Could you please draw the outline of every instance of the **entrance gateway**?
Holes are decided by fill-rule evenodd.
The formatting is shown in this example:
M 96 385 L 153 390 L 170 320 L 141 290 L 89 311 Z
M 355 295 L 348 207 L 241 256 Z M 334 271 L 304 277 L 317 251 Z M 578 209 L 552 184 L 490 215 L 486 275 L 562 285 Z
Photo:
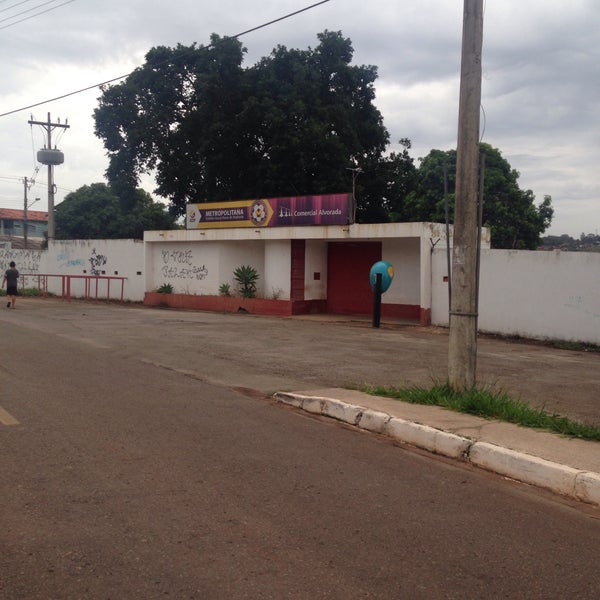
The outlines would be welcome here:
M 373 294 L 369 281 L 370 270 L 373 264 L 381 260 L 382 254 L 382 242 L 367 242 L 329 242 L 328 250 L 327 312 L 337 314 L 371 314 L 373 306 Z
M 219 311 L 244 311 L 257 314 L 291 315 L 309 313 L 372 314 L 373 294 L 369 282 L 370 267 L 376 262 L 384 260 L 394 265 L 395 277 L 382 302 L 381 313 L 383 317 L 412 319 L 423 324 L 429 324 L 431 311 L 431 248 L 446 246 L 445 228 L 442 224 L 421 223 L 354 224 L 350 222 L 353 213 L 350 193 L 327 196 L 263 199 L 188 206 L 187 230 L 145 231 L 146 290 L 155 290 L 167 283 L 173 288 L 173 294 L 146 293 L 145 304 Z M 241 298 L 232 272 L 241 266 L 250 266 L 259 273 L 255 298 Z M 231 290 L 230 297 L 219 293 L 225 287 Z M 285 225 L 289 218 L 295 218 L 293 224 Z

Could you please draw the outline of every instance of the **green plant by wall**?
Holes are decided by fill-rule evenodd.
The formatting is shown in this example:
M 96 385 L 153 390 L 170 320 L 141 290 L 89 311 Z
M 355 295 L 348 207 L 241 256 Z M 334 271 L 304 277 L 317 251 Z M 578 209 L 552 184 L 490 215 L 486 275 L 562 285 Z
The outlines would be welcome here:
M 230 284 L 228 283 L 224 283 L 219 286 L 219 290 L 218 291 L 220 296 L 224 296 L 228 297 L 231 296 L 231 291 Z
M 168 283 L 165 283 L 158 287 L 157 292 L 163 294 L 169 294 L 173 293 L 173 288 L 172 284 Z
M 256 290 L 257 288 L 256 283 L 260 276 L 259 275 L 256 269 L 248 265 L 244 265 L 235 269 L 233 273 L 235 279 L 238 284 L 239 292 L 242 298 L 254 298 L 256 295 Z
M 26 289 L 18 288 L 18 296 L 31 297 L 46 296 L 50 297 L 54 297 L 56 295 L 50 292 L 45 292 L 38 288 L 24 288 Z M 7 291 L 2 289 L 0 292 L 0 296 L 5 296 Z

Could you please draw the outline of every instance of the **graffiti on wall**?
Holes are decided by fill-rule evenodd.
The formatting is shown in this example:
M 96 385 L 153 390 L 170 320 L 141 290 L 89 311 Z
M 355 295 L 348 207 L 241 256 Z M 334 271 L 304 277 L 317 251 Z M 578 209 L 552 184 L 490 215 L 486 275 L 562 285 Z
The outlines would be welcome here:
M 57 264 L 59 269 L 69 268 L 76 267 L 81 267 L 85 265 L 85 260 L 82 258 L 72 258 L 69 253 L 62 253 L 57 255 Z
M 0 266 L 2 273 L 8 268 L 11 261 L 15 262 L 18 270 L 22 273 L 39 273 L 42 253 L 41 251 L 25 249 L 0 249 Z
M 200 266 L 194 264 L 192 249 L 186 250 L 165 250 L 161 251 L 163 265 L 161 271 L 164 278 L 169 279 L 198 280 L 204 280 L 208 275 L 208 270 L 205 264 Z
M 93 248 L 91 255 L 87 260 L 81 256 L 77 257 L 68 252 L 64 252 L 57 255 L 57 264 L 60 269 L 85 268 L 86 264 L 90 264 L 90 274 L 96 276 L 102 275 L 102 268 L 106 265 L 108 260 L 106 255 L 100 254 L 97 252 L 96 248 Z
M 97 276 L 102 275 L 102 268 L 107 262 L 107 257 L 101 254 L 97 254 L 95 247 L 92 251 L 92 255 L 89 259 L 90 265 L 90 270 L 91 274 Z

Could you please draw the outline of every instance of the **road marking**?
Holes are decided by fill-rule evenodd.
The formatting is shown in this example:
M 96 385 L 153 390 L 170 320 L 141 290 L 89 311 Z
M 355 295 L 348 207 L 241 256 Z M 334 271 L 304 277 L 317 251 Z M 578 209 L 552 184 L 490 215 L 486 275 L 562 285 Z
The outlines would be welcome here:
M 0 408 L 0 424 L 7 425 L 7 426 L 18 425 L 19 421 L 17 420 L 11 415 L 1 407 Z

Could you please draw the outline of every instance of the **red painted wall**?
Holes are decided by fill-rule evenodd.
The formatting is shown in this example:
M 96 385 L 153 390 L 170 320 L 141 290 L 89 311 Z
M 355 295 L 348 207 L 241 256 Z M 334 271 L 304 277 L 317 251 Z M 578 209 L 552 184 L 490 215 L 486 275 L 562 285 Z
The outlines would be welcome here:
M 348 242 L 329 242 L 328 248 L 327 312 L 331 313 L 346 314 L 371 314 L 373 307 L 373 294 L 369 280 L 370 270 L 373 264 L 382 259 L 382 242 Z
M 305 297 L 305 240 L 295 240 L 291 240 L 291 297 L 290 295 L 292 301 L 304 301 Z

